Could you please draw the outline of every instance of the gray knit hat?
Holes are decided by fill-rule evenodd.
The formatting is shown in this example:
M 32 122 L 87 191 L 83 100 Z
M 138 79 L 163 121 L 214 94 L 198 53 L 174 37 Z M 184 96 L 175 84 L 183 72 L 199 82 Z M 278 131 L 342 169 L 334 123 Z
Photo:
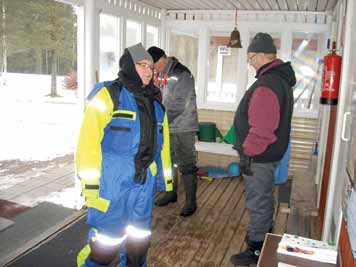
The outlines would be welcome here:
M 269 34 L 260 32 L 255 35 L 248 47 L 247 52 L 250 53 L 250 52 L 259 53 L 276 54 L 276 48 L 274 44 L 274 42 L 272 38 Z
M 145 49 L 141 43 L 139 43 L 137 44 L 127 48 L 130 54 L 132 59 L 135 64 L 145 59 L 150 61 L 153 62 L 153 60 L 151 56 Z

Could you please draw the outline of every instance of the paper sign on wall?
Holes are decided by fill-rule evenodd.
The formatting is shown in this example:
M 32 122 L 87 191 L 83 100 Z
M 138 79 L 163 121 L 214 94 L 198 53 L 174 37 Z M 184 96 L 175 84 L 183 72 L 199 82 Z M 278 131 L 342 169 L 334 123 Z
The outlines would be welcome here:
M 231 54 L 231 48 L 225 45 L 221 46 L 218 46 L 218 54 L 224 56 L 230 56 Z

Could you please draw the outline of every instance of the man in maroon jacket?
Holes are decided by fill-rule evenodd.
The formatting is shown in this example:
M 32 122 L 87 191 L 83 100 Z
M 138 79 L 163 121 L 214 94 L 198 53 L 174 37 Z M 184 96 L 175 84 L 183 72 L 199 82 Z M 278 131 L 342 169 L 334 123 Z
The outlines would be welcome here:
M 276 48 L 270 35 L 266 33 L 257 33 L 248 47 L 248 61 L 256 71 L 256 80 L 245 93 L 236 111 L 234 120 L 235 140 L 234 148 L 238 151 L 240 158 L 240 166 L 245 187 L 246 206 L 250 215 L 250 221 L 248 226 L 247 241 L 248 247 L 246 251 L 231 257 L 231 263 L 238 265 L 245 265 L 257 263 L 266 233 L 272 229 L 273 225 L 274 203 L 274 175 L 276 167 L 287 149 L 289 143 L 293 108 L 293 92 L 292 88 L 296 82 L 295 74 L 289 62 L 285 63 L 281 60 L 276 58 Z

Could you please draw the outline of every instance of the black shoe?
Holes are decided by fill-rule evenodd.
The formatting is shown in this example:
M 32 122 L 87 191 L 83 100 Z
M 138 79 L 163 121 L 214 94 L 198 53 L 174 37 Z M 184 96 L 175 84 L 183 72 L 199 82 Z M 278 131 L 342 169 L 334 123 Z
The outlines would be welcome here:
M 197 208 L 196 205 L 192 206 L 189 206 L 185 205 L 181 211 L 180 214 L 180 216 L 186 217 L 190 216 L 194 214 Z
M 230 259 L 231 263 L 235 265 L 242 265 L 257 264 L 259 256 L 260 251 L 252 251 L 248 249 L 247 250 L 239 254 L 232 255 Z
M 248 248 L 243 252 L 242 253 L 231 256 L 230 260 L 232 264 L 237 265 L 242 265 L 257 264 L 260 254 L 263 245 L 263 241 L 259 242 L 249 241 L 248 244 Z
M 155 202 L 155 205 L 158 206 L 165 206 L 169 204 L 170 203 L 175 203 L 177 200 L 177 193 L 173 191 L 172 192 L 168 192 L 166 193 Z

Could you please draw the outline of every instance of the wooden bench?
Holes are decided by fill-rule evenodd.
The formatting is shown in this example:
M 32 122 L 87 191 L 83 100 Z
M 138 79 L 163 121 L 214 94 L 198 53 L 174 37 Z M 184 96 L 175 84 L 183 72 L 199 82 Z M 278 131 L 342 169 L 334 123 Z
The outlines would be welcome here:
M 211 153 L 223 155 L 234 156 L 238 156 L 238 152 L 231 147 L 234 145 L 225 143 L 210 142 L 206 142 L 196 141 L 195 144 L 196 151 L 201 152 Z

